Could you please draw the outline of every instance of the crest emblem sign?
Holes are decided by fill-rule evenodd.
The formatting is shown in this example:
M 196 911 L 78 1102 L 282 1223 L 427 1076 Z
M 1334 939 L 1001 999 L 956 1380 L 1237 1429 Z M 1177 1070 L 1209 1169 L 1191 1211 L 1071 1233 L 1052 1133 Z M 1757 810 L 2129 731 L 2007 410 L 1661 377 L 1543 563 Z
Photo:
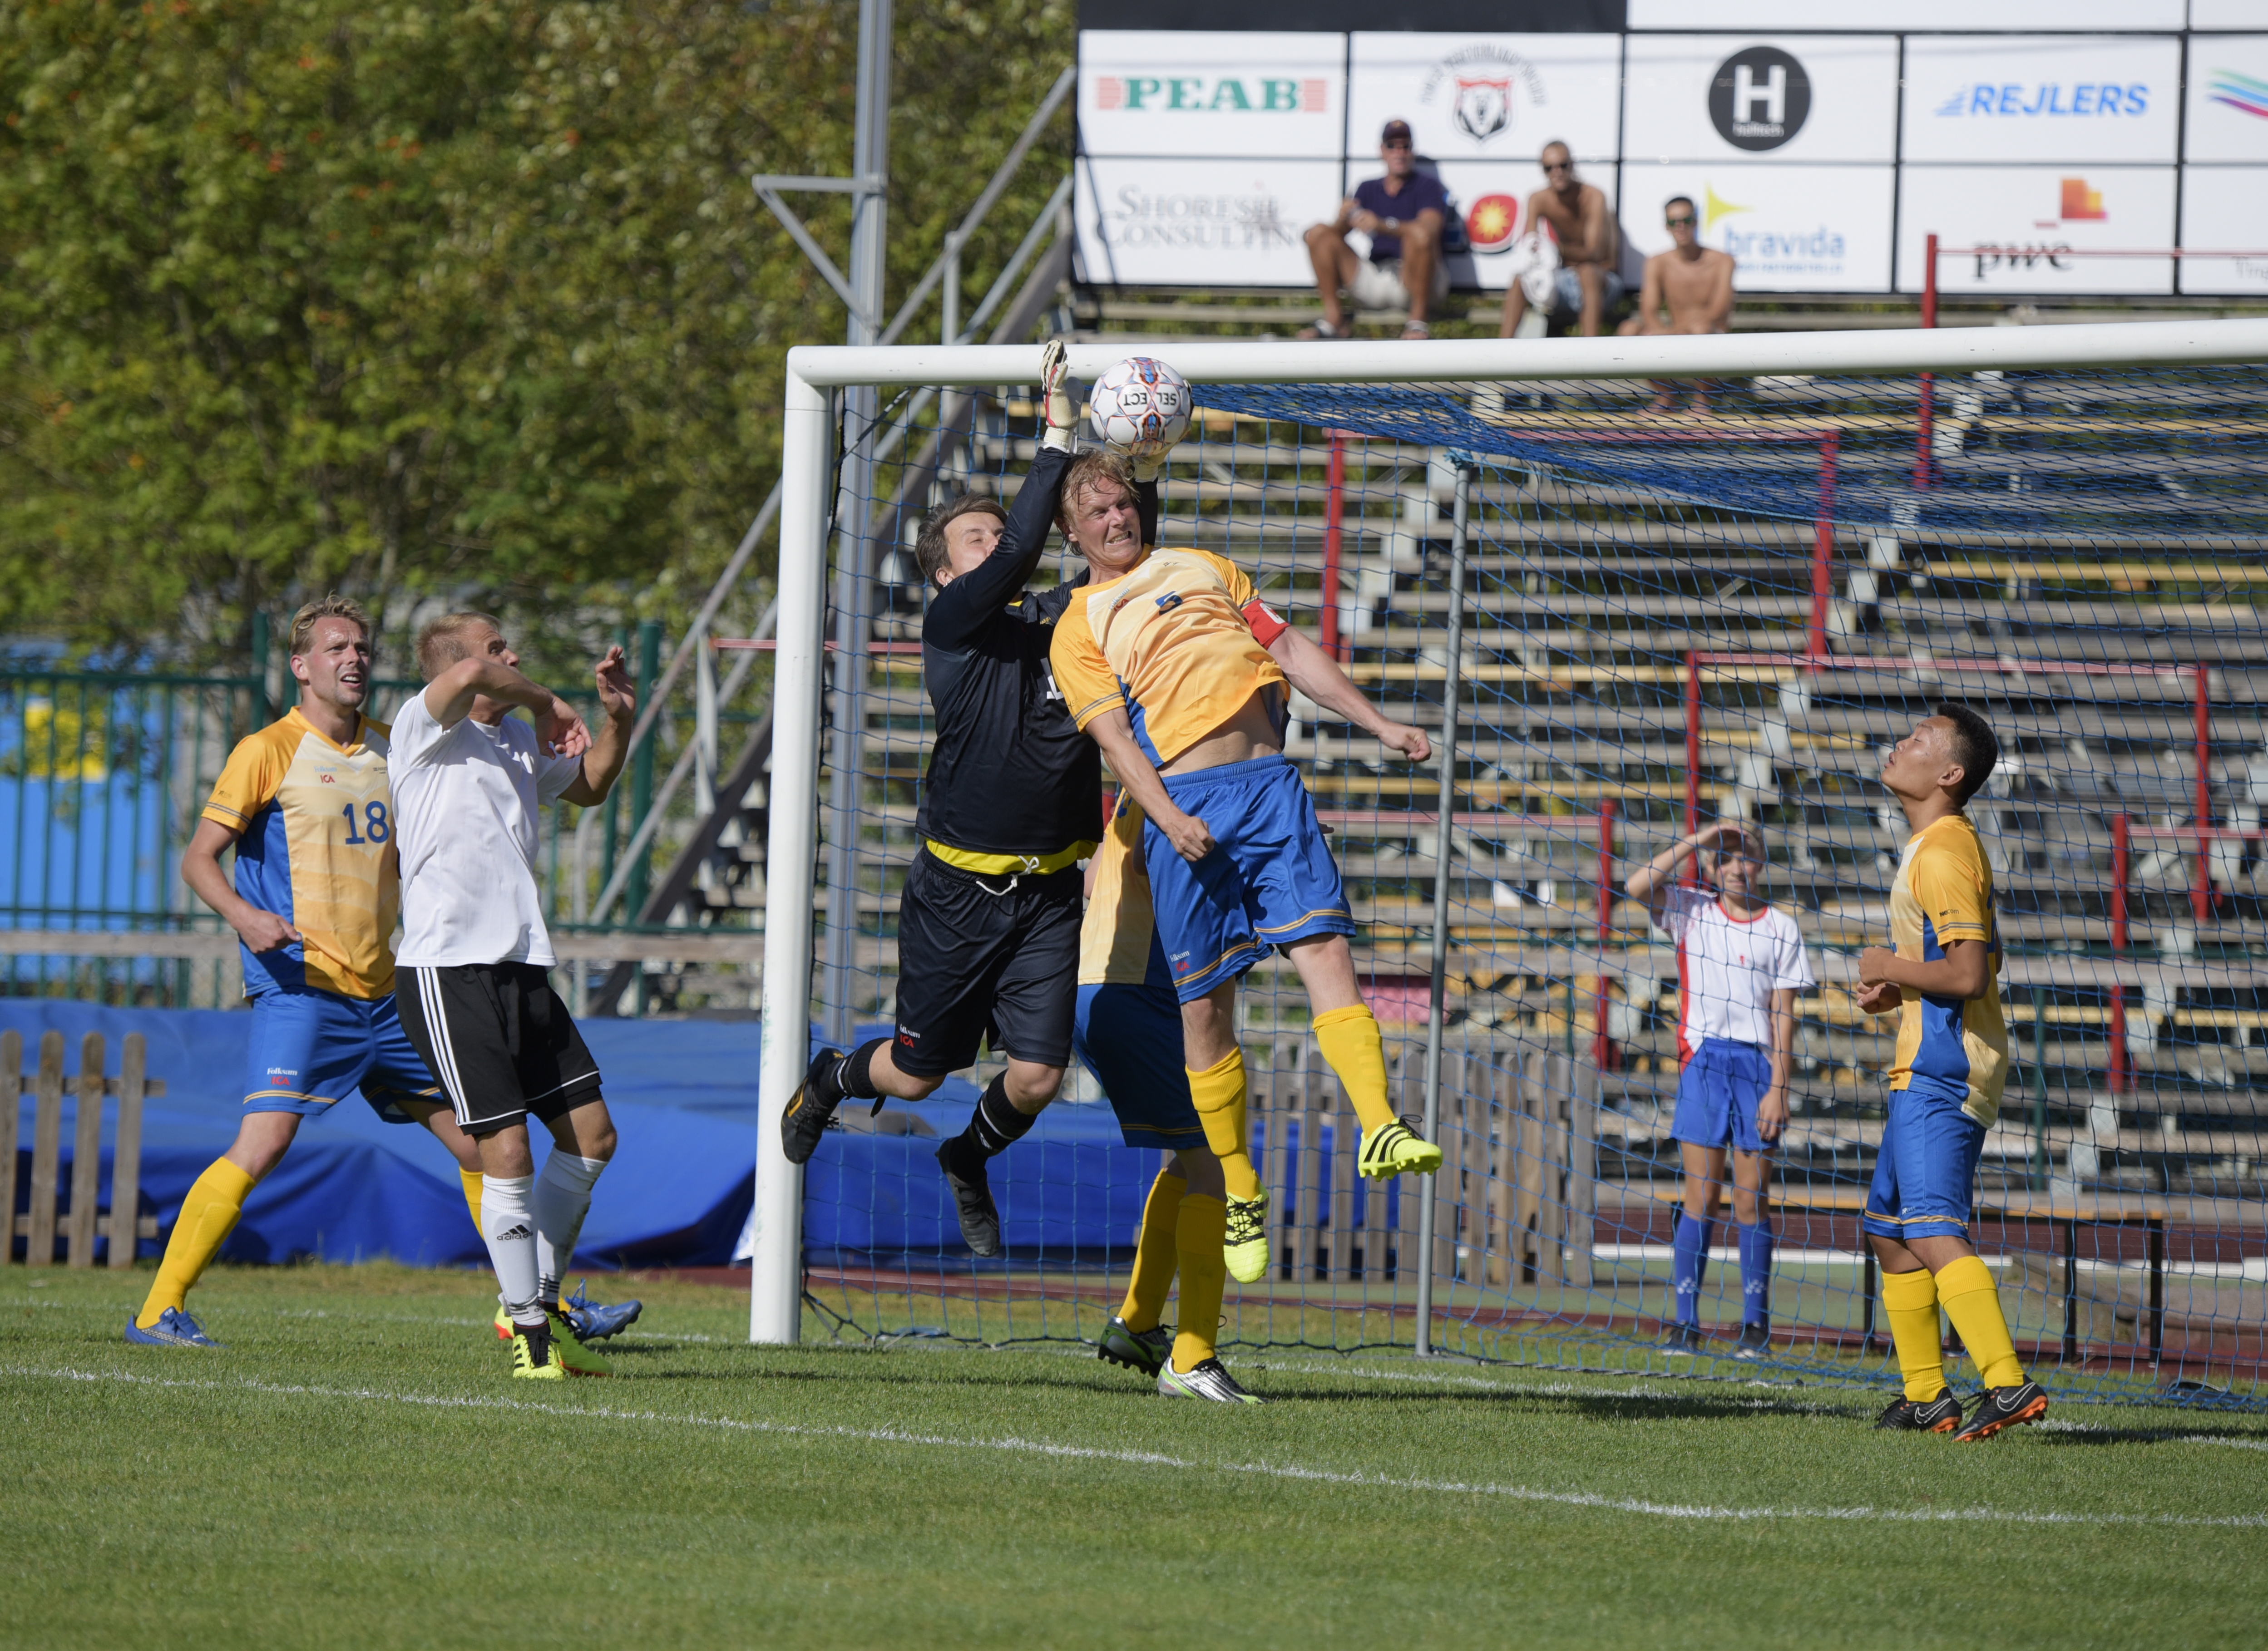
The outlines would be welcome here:
M 1470 78 L 1459 75 L 1455 80 L 1455 94 L 1451 114 L 1455 126 L 1476 142 L 1484 142 L 1512 124 L 1511 78 Z

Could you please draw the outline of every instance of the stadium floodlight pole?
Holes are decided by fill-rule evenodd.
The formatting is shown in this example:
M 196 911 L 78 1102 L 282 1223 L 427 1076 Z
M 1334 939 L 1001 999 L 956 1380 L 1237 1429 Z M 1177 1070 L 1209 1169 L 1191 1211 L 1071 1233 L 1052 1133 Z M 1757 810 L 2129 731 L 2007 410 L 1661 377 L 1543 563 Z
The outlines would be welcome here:
M 835 602 L 837 626 L 830 781 L 823 1036 L 847 1045 L 854 1020 L 852 989 L 858 932 L 859 815 L 870 634 L 871 545 L 865 532 L 873 486 L 877 390 L 870 385 L 845 387 L 844 409 L 850 447 L 843 466 Z M 854 176 L 880 181 L 887 178 L 893 0 L 861 0 Z M 880 334 L 886 268 L 885 198 L 879 188 L 855 196 L 850 259 L 853 297 L 846 327 L 846 346 L 873 345 Z
M 1455 812 L 1455 752 L 1459 734 L 1463 601 L 1469 545 L 1473 466 L 1460 462 L 1455 473 L 1446 664 L 1438 759 L 1440 774 L 1432 929 L 1428 1029 L 1425 1059 L 1422 1135 L 1438 1142 L 1445 1024 L 1449 879 Z M 1430 1357 L 1433 1250 L 1439 1200 L 1431 1185 L 1420 1196 L 1418 1242 L 1418 1277 L 1414 1355 Z M 1324 591 L 1326 603 L 1336 600 L 1336 592 Z
M 1216 340 L 1174 345 L 1172 364 L 1193 383 L 1451 383 L 1856 373 L 1910 377 L 1926 371 L 2243 364 L 2268 359 L 2268 319 L 2235 319 L 2032 327 L 1546 340 L 1281 342 Z M 766 928 L 761 1117 L 775 1119 L 807 1064 L 820 689 L 823 657 L 825 538 L 830 451 L 827 391 L 865 385 L 971 389 L 1039 381 L 1042 345 L 798 347 L 787 355 L 772 794 L 768 844 Z M 786 1163 L 776 1127 L 759 1130 L 751 1333 L 755 1341 L 796 1340 L 800 1303 L 800 1178 Z M 1078 342 L 1068 349 L 1071 376 L 1092 380 L 1124 354 L 1123 343 Z

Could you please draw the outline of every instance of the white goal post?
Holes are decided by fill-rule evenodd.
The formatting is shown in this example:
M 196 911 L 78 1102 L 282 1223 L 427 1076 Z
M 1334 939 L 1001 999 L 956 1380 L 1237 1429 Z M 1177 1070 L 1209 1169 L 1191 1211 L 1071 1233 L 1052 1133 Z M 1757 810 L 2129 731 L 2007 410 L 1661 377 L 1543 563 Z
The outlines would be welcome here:
M 858 386 L 968 388 L 1035 384 L 1040 377 L 1041 346 L 800 347 L 787 357 L 762 1027 L 760 1106 L 753 1232 L 750 1341 L 788 1345 L 800 1339 L 802 1174 L 784 1158 L 776 1119 L 808 1063 L 817 840 L 830 499 L 835 454 L 831 393 Z M 2268 362 L 2268 319 L 2189 321 L 1961 329 L 1513 341 L 1159 342 L 1155 350 L 1194 384 L 1448 384 L 1758 377 L 1771 375 L 1969 373 L 1988 371 L 2213 365 Z M 1071 345 L 1070 371 L 1089 381 L 1134 348 L 1123 341 Z

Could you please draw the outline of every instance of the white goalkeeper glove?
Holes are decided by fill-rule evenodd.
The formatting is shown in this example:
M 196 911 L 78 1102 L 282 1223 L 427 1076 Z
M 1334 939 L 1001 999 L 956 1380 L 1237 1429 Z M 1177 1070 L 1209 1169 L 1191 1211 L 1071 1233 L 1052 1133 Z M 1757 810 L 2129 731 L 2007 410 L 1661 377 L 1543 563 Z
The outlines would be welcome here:
M 1067 359 L 1064 343 L 1059 339 L 1049 341 L 1043 348 L 1041 382 L 1046 429 L 1041 445 L 1066 452 L 1076 451 L 1078 410 L 1066 389 Z

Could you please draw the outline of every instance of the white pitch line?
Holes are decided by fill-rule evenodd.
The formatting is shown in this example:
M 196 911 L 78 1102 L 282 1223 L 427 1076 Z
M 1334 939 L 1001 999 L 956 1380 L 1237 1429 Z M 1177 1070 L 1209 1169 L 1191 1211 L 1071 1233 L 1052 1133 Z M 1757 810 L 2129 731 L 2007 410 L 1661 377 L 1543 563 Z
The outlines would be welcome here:
M 2227 1515 L 2088 1514 L 1985 1508 L 1910 1509 L 1873 1508 L 1728 1507 L 1662 1502 L 1591 1493 L 1550 1491 L 1487 1482 L 1416 1479 L 1268 1463 L 1202 1462 L 1145 1451 L 1108 1449 L 1014 1438 L 972 1439 L 905 1432 L 552 1405 L 524 1400 L 440 1396 L 258 1382 L 188 1381 L 107 1372 L 11 1367 L 0 1373 L 32 1379 L 346 1399 L 425 1407 L 501 1411 L 584 1420 L 643 1422 L 819 1440 L 843 1440 L 950 1450 L 970 1450 L 1248 1475 L 1276 1479 L 1445 1496 L 1476 1496 L 1679 1520 L 1737 1522 L 1785 1520 L 1911 1523 L 1986 1523 L 2078 1526 L 2268 1528 L 2268 1514 Z

